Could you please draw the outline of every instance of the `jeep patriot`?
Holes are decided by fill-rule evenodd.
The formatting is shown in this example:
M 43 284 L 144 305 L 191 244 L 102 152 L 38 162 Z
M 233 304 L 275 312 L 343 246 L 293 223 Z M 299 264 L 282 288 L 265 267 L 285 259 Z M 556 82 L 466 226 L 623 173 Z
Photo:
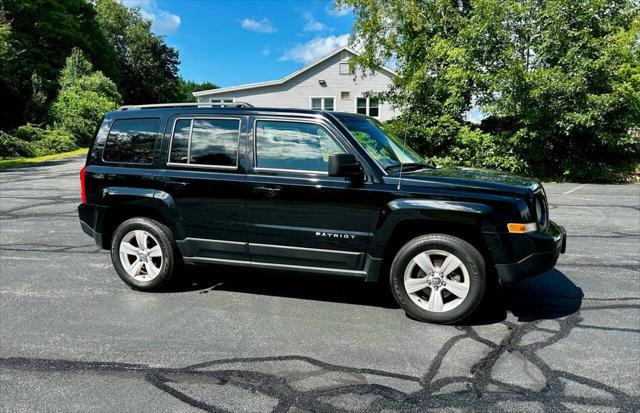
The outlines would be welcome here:
M 495 281 L 507 285 L 551 269 L 565 249 L 565 230 L 550 220 L 545 190 L 538 181 L 489 170 L 462 168 L 434 168 L 375 119 L 351 113 L 289 109 L 254 108 L 239 103 L 223 108 L 193 104 L 130 106 L 105 114 L 81 172 L 82 202 L 78 209 L 81 227 L 102 248 L 109 249 L 117 275 L 132 288 L 145 291 L 162 289 L 179 276 L 181 267 L 196 264 L 223 264 L 360 278 L 371 283 L 387 277 L 394 298 L 409 315 L 420 320 L 439 323 L 457 323 L 472 314 Z

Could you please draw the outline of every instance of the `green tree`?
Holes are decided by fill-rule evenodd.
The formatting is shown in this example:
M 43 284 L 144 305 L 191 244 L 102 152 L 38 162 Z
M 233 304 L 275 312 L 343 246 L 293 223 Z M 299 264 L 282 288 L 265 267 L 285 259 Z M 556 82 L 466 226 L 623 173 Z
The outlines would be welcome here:
M 72 46 L 81 48 L 98 69 L 117 80 L 118 72 L 113 49 L 108 42 L 96 20 L 96 14 L 94 6 L 86 0 L 3 0 L 6 22 L 10 22 L 11 28 L 9 40 L 13 56 L 9 61 L 8 75 L 0 78 L 0 88 L 3 92 L 3 99 L 0 99 L 0 127 L 6 129 L 21 124 L 28 118 L 41 123 L 44 119 L 29 111 L 39 109 L 28 103 L 32 94 L 32 77 L 34 73 L 40 78 L 42 90 L 46 95 L 49 103 L 58 89 L 57 77 Z
M 199 83 L 181 78 L 179 80 L 179 90 L 177 100 L 179 102 L 195 102 L 198 100 L 193 96 L 193 92 L 205 90 L 216 89 L 220 87 L 212 82 L 207 82 Z
M 583 180 L 604 180 L 617 178 L 619 172 L 638 159 L 637 131 L 640 124 L 640 24 L 638 3 L 634 1 L 600 0 L 430 0 L 338 0 L 339 4 L 353 6 L 356 19 L 352 36 L 363 49 L 362 55 L 354 59 L 353 65 L 374 70 L 391 57 L 396 60 L 398 75 L 391 89 L 381 97 L 401 106 L 409 105 L 411 119 L 410 138 L 420 142 L 428 156 L 445 156 L 463 163 L 479 166 L 494 165 L 511 170 L 534 173 L 541 176 Z M 477 104 L 487 116 L 476 133 L 473 125 L 466 125 L 465 113 Z M 494 154 L 488 159 L 481 154 L 487 152 Z M 501 155 L 509 162 L 501 162 Z
M 99 71 L 93 71 L 91 65 L 80 50 L 76 48 L 66 60 L 66 67 L 62 70 L 60 80 L 61 88 L 51 110 L 55 126 L 69 132 L 75 139 L 78 145 L 85 146 L 90 142 L 101 119 L 105 112 L 116 109 L 121 102 L 121 98 L 114 82 L 107 78 Z
M 114 0 L 96 0 L 96 7 L 99 23 L 116 53 L 122 76 L 119 85 L 124 100 L 127 104 L 158 103 L 178 100 L 180 87 L 178 75 L 179 55 L 177 51 L 166 44 L 161 36 L 155 35 L 151 30 L 151 21 L 143 17 L 139 9 L 129 8 Z

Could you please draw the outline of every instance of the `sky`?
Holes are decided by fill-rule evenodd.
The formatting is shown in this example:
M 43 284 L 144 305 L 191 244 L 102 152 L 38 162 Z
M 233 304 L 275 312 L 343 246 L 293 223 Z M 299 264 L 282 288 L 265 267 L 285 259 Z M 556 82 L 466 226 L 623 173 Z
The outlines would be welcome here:
M 144 16 L 153 21 L 152 30 L 157 34 L 165 36 L 165 41 L 180 52 L 180 75 L 185 79 L 200 82 L 209 81 L 223 87 L 282 78 L 332 50 L 347 43 L 354 19 L 350 9 L 334 9 L 332 0 L 122 0 L 125 5 L 140 8 Z

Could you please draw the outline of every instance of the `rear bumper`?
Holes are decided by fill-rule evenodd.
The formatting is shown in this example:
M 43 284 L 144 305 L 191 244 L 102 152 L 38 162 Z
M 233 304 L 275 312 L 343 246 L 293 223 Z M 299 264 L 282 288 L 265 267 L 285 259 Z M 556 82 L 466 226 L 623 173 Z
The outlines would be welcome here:
M 98 226 L 99 220 L 98 218 L 99 212 L 97 205 L 83 204 L 78 205 L 78 212 L 81 229 L 88 235 L 91 236 L 98 247 L 103 248 L 102 235 Z
M 554 267 L 560 254 L 564 253 L 566 248 L 566 232 L 564 228 L 550 221 L 547 230 L 530 235 L 522 235 L 530 238 L 532 249 L 525 257 L 516 262 L 495 265 L 498 274 L 501 285 L 512 285 L 517 283 L 524 279 L 547 271 Z

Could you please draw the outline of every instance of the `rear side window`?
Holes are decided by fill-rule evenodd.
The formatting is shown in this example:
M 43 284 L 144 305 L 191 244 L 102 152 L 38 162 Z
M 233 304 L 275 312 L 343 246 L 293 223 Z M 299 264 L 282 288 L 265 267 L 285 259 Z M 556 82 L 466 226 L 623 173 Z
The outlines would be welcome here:
M 106 141 L 102 160 L 110 162 L 144 164 L 151 164 L 153 160 L 153 152 L 160 121 L 154 117 L 149 119 L 122 119 L 114 121 Z
M 312 123 L 290 122 L 284 121 L 257 121 L 256 126 L 256 166 L 260 168 L 294 170 L 320 172 L 327 172 L 329 155 L 343 153 L 344 151 L 323 127 Z
M 201 165 L 219 167 L 237 167 L 240 120 L 236 119 L 199 119 L 180 119 L 176 121 L 173 134 L 169 159 L 170 163 L 178 164 Z

